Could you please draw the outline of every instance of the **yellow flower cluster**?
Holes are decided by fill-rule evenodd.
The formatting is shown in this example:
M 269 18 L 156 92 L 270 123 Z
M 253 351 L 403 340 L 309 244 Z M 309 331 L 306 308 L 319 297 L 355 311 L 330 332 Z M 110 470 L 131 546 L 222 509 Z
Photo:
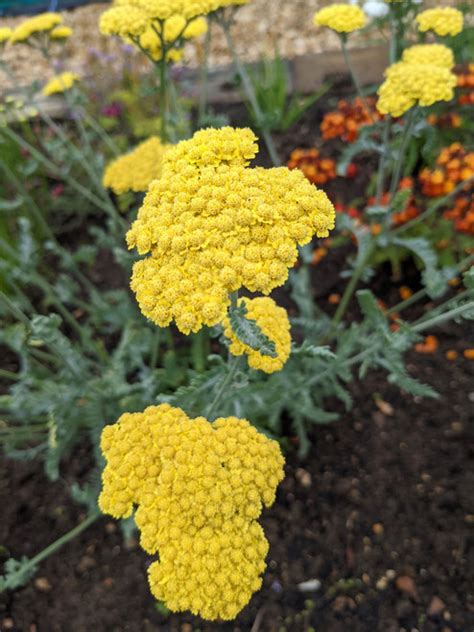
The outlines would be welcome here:
M 153 136 L 139 145 L 132 151 L 119 157 L 109 164 L 105 170 L 103 178 L 103 184 L 105 188 L 110 188 L 117 194 L 121 194 L 128 191 L 141 192 L 146 192 L 151 181 L 160 177 L 162 170 L 163 158 L 169 147 L 168 145 L 163 145 L 159 137 Z
M 146 14 L 141 10 L 133 6 L 127 6 L 114 6 L 102 13 L 99 22 L 99 29 L 102 34 L 107 35 L 117 35 L 123 37 L 139 37 L 144 33 L 148 25 L 148 20 Z
M 261 586 L 261 574 L 264 570 L 268 544 L 257 520 L 262 510 L 262 505 L 269 506 L 274 502 L 276 489 L 283 476 L 284 461 L 277 443 L 262 435 L 245 420 L 234 418 L 219 418 L 212 424 L 202 417 L 191 419 L 180 409 L 164 405 L 148 407 L 143 413 L 123 414 L 115 425 L 105 427 L 102 434 L 101 447 L 107 463 L 102 476 L 103 486 L 99 499 L 100 510 L 117 518 L 129 517 L 134 506 L 138 506 L 134 519 L 141 533 L 140 544 L 150 554 L 158 553 L 160 559 L 149 567 L 149 580 L 152 594 L 174 611 L 190 610 L 208 620 L 234 618 Z
M 232 329 L 229 319 L 224 319 L 224 334 L 231 341 L 230 352 L 237 357 L 247 353 L 249 366 L 254 369 L 263 371 L 267 373 L 271 373 L 281 370 L 289 357 L 291 350 L 290 324 L 286 310 L 280 307 L 270 297 L 260 297 L 253 299 L 242 299 L 247 309 L 246 318 L 256 321 L 260 329 L 275 345 L 276 357 L 265 356 L 240 341 Z
M 463 28 L 463 15 L 461 11 L 452 7 L 440 7 L 426 10 L 416 16 L 419 31 L 424 32 L 429 30 L 433 31 L 440 36 L 454 36 L 460 33 Z
M 298 255 L 297 246 L 307 244 L 314 235 L 325 237 L 334 226 L 335 209 L 325 194 L 310 184 L 299 170 L 249 168 L 248 163 L 257 153 L 256 138 L 251 130 L 226 127 L 219 130 L 210 129 L 197 132 L 192 139 L 180 143 L 166 154 L 160 179 L 152 182 L 136 220 L 127 235 L 128 246 L 150 256 L 134 264 L 131 285 L 143 314 L 160 326 L 167 326 L 174 320 L 179 330 L 186 334 L 198 331 L 203 325 L 212 326 L 224 321 L 230 301 L 228 295 L 241 287 L 266 294 L 286 281 L 289 268 L 295 264 Z
M 365 14 L 361 8 L 355 5 L 337 3 L 322 9 L 315 14 L 313 20 L 315 25 L 325 26 L 334 30 L 340 33 L 348 33 L 364 27 L 366 20 Z
M 72 29 L 65 25 L 60 25 L 56 27 L 49 33 L 49 37 L 53 40 L 63 40 L 69 38 L 72 34 Z
M 0 27 L 0 44 L 2 44 L 10 40 L 11 37 L 13 32 L 9 27 Z
M 455 62 L 452 50 L 446 46 L 441 44 L 422 44 L 420 45 L 415 45 L 404 50 L 402 57 L 402 61 L 411 64 L 429 64 L 449 69 L 453 68 Z
M 401 116 L 412 107 L 417 104 L 423 107 L 429 106 L 440 101 L 448 101 L 452 99 L 457 81 L 455 76 L 447 65 L 453 60 L 445 46 L 431 45 L 421 45 L 406 49 L 403 55 L 403 61 L 391 65 L 385 72 L 385 80 L 378 90 L 379 98 L 376 105 L 378 111 L 382 114 L 390 114 L 395 117 Z M 432 60 L 427 63 L 428 57 Z
M 62 22 L 61 14 L 50 12 L 38 15 L 28 19 L 21 23 L 14 29 L 10 39 L 12 43 L 26 42 L 31 37 L 39 33 L 49 33 Z
M 57 93 L 62 93 L 72 88 L 73 85 L 79 80 L 79 76 L 72 72 L 64 72 L 50 80 L 43 88 L 42 93 L 46 96 L 50 96 Z

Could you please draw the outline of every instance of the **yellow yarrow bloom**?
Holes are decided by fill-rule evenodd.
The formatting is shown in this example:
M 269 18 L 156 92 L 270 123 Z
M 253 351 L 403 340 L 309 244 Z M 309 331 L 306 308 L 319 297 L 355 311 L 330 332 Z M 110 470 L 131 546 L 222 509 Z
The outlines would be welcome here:
M 2 44 L 10 40 L 10 39 L 12 35 L 13 31 L 11 28 L 7 27 L 0 27 L 0 44 Z
M 185 18 L 179 15 L 175 15 L 164 21 L 164 37 L 167 44 L 181 45 L 183 39 L 191 39 L 199 36 L 207 31 L 207 21 L 203 18 L 198 18 L 191 21 L 187 27 Z M 161 40 L 152 26 L 149 26 L 139 39 L 140 46 L 145 49 L 156 62 L 162 57 L 162 45 Z M 182 58 L 183 52 L 177 48 L 172 48 L 167 55 L 168 60 L 173 61 L 178 61 Z
M 145 12 L 138 8 L 130 5 L 113 6 L 100 15 L 99 26 L 100 32 L 105 35 L 118 35 L 122 37 L 138 37 L 144 33 L 148 26 L 149 22 L 148 18 Z
M 386 78 L 378 91 L 379 98 L 376 105 L 378 111 L 383 114 L 390 114 L 395 117 L 401 116 L 415 105 L 426 107 L 440 101 L 450 101 L 454 95 L 454 89 L 457 82 L 456 77 L 448 68 L 431 64 L 414 64 L 403 61 L 394 64 L 387 69 L 385 73 Z
M 291 351 L 291 345 L 290 324 L 286 310 L 280 307 L 270 297 L 259 297 L 254 299 L 241 299 L 247 309 L 246 319 L 255 320 L 261 331 L 275 344 L 276 357 L 263 355 L 240 341 L 234 332 L 227 317 L 224 321 L 224 334 L 230 341 L 229 349 L 232 355 L 239 356 L 246 354 L 248 358 L 248 363 L 251 368 L 269 373 L 280 371 L 288 359 Z
M 54 40 L 63 40 L 69 38 L 72 34 L 73 30 L 69 27 L 64 25 L 59 25 L 49 32 L 49 37 Z
M 418 24 L 418 31 L 425 32 L 430 30 L 441 36 L 454 36 L 460 33 L 463 29 L 463 15 L 461 11 L 452 7 L 441 7 L 425 10 L 416 16 L 416 20 Z
M 117 194 L 121 194 L 128 191 L 141 192 L 147 191 L 149 184 L 161 176 L 164 155 L 169 149 L 169 145 L 163 145 L 159 137 L 153 136 L 139 145 L 132 151 L 116 159 L 108 165 L 104 173 L 103 180 L 104 187 L 110 188 Z
M 148 407 L 143 413 L 123 414 L 115 425 L 105 427 L 102 433 L 101 448 L 107 463 L 102 476 L 103 485 L 99 500 L 100 510 L 117 518 L 128 517 L 136 506 L 135 520 L 140 533 L 140 544 L 149 554 L 159 554 L 159 560 L 149 567 L 149 580 L 152 594 L 174 611 L 190 610 L 195 614 L 209 620 L 234 618 L 261 586 L 261 574 L 264 570 L 268 544 L 257 520 L 264 505 L 268 507 L 274 502 L 276 489 L 283 476 L 284 461 L 278 444 L 262 435 L 245 420 L 234 418 L 220 418 L 210 424 L 203 416 L 192 420 L 180 409 L 165 404 Z
M 75 83 L 79 80 L 79 76 L 75 73 L 71 72 L 64 72 L 50 80 L 43 88 L 42 93 L 46 96 L 50 96 L 57 93 L 62 93 L 72 88 Z
M 412 46 L 404 50 L 402 56 L 402 61 L 412 64 L 429 64 L 450 69 L 454 66 L 455 62 L 452 50 L 446 46 L 441 44 L 423 44 Z
M 297 246 L 307 244 L 314 235 L 325 237 L 334 226 L 335 211 L 326 194 L 312 186 L 299 170 L 249 168 L 248 163 L 257 153 L 256 137 L 250 129 L 235 129 L 229 127 L 218 130 L 210 129 L 198 131 L 192 139 L 180 142 L 165 155 L 162 176 L 151 184 L 137 218 L 127 235 L 128 247 L 137 249 L 140 255 L 150 255 L 134 265 L 131 286 L 136 295 L 142 313 L 160 326 L 167 326 L 174 320 L 179 330 L 186 334 L 199 331 L 203 325 L 212 326 L 224 321 L 230 303 L 229 294 L 242 287 L 266 294 L 286 281 L 289 269 L 295 264 L 298 255 Z
M 62 22 L 61 14 L 49 12 L 50 13 L 44 13 L 28 19 L 18 25 L 13 31 L 11 38 L 11 43 L 18 43 L 27 41 L 30 37 L 39 33 L 47 33 Z
M 350 5 L 349 4 L 334 4 L 318 11 L 314 16 L 313 21 L 315 25 L 328 27 L 340 33 L 348 33 L 364 27 L 366 22 L 366 17 L 362 9 L 355 5 Z

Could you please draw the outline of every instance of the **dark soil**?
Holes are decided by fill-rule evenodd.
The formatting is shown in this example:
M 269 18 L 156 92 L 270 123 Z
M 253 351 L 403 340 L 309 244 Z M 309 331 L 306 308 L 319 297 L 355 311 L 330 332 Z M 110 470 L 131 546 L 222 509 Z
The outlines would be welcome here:
M 474 510 L 472 494 L 474 487 L 472 411 L 474 365 L 462 357 L 451 363 L 444 359 L 445 349 L 464 349 L 468 341 L 444 333 L 439 350 L 429 357 L 414 353 L 408 358 L 411 373 L 437 387 L 441 399 L 415 401 L 387 384 L 382 374 L 353 385 L 354 409 L 339 423 L 319 429 L 313 433 L 313 448 L 307 460 L 301 463 L 294 452 L 287 455 L 286 479 L 281 485 L 275 506 L 266 512 L 261 520 L 271 545 L 263 588 L 233 624 L 206 624 L 186 615 L 164 617 L 157 610 L 146 583 L 147 557 L 133 540 L 125 543 L 116 523 L 104 518 L 45 561 L 30 584 L 1 598 L 0 629 L 27 632 L 62 632 L 176 630 L 250 630 L 260 612 L 260 630 L 343 632 L 419 630 L 427 631 L 472 631 L 474 624 L 474 539 L 472 533 Z M 79 449 L 64 468 L 64 480 L 53 485 L 47 481 L 39 464 L 4 461 L 2 468 L 0 504 L 2 511 L 0 538 L 5 556 L 31 556 L 76 525 L 82 519 L 81 509 L 68 498 L 67 479 L 82 473 L 85 456 Z M 313 579 L 322 582 L 319 591 L 300 592 L 297 584 Z M 382 413 L 373 397 L 381 393 L 387 406 Z
M 197 631 L 288 632 L 471 632 L 474 628 L 474 466 L 474 363 L 462 357 L 462 351 L 473 344 L 473 329 L 449 326 L 437 331 L 441 347 L 433 355 L 408 354 L 408 367 L 412 375 L 434 386 L 440 392 L 439 400 L 413 399 L 388 384 L 381 372 L 353 383 L 354 409 L 334 425 L 314 427 L 311 452 L 305 461 L 298 460 L 296 447 L 287 454 L 286 477 L 279 490 L 276 504 L 260 519 L 271 545 L 263 588 L 233 623 L 208 624 L 187 614 L 166 616 L 156 606 L 147 586 L 146 570 L 150 560 L 133 538 L 125 541 L 117 523 L 104 517 L 45 561 L 27 586 L 0 596 L 0 632 L 148 632 L 154 630 L 185 632 Z M 45 478 L 41 464 L 4 460 L 0 464 L 0 557 L 31 557 L 83 520 L 83 510 L 69 498 L 69 481 L 84 478 L 90 465 L 87 447 L 78 448 L 63 467 L 61 480 L 53 485 Z M 318 121 L 332 104 L 328 99 L 306 115 L 294 133 L 280 139 L 279 148 L 285 160 L 295 145 L 309 146 L 318 140 Z M 315 293 L 320 301 L 342 288 L 338 275 L 343 257 L 336 252 L 331 254 L 314 270 Z M 370 284 L 390 304 L 395 292 L 386 269 Z M 402 282 L 417 290 L 417 273 L 412 269 Z M 444 358 L 447 349 L 459 350 L 459 358 L 451 363 Z M 307 592 L 301 591 L 301 582 L 314 581 Z

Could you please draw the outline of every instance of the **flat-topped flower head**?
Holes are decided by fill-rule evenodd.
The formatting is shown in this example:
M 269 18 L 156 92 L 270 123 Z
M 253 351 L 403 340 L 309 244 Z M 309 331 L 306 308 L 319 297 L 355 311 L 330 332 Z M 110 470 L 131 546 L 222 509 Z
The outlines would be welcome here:
M 13 31 L 10 41 L 13 43 L 20 43 L 27 42 L 32 36 L 43 33 L 47 33 L 62 23 L 62 18 L 60 14 L 51 12 L 47 12 L 30 18 L 19 24 Z
M 363 10 L 359 6 L 340 3 L 337 3 L 322 9 L 315 14 L 313 20 L 314 24 L 318 26 L 325 26 L 339 33 L 348 33 L 363 28 L 366 22 L 366 17 Z
M 228 318 L 224 322 L 224 334 L 230 341 L 229 351 L 235 356 L 247 355 L 249 366 L 254 369 L 263 371 L 267 373 L 271 373 L 281 370 L 288 359 L 291 351 L 291 345 L 290 324 L 286 310 L 280 307 L 270 297 L 259 297 L 254 299 L 241 298 L 247 309 L 246 318 L 255 321 L 264 335 L 275 344 L 276 357 L 264 355 L 241 342 L 233 331 Z
M 390 114 L 395 117 L 401 116 L 411 108 L 416 105 L 424 107 L 430 106 L 440 101 L 450 101 L 454 96 L 454 90 L 457 81 L 455 76 L 448 68 L 433 64 L 421 64 L 402 61 L 394 64 L 387 69 L 385 73 L 386 78 L 378 91 L 379 98 L 376 107 L 381 114 Z
M 103 184 L 105 188 L 110 188 L 117 194 L 121 194 L 128 191 L 141 192 L 147 191 L 149 184 L 154 180 L 160 177 L 162 171 L 163 159 L 170 146 L 162 144 L 159 137 L 154 136 L 140 144 L 132 151 L 119 157 L 110 163 L 105 170 L 103 178 Z
M 107 463 L 103 476 L 103 487 L 99 499 L 100 510 L 117 518 L 129 516 L 136 506 L 135 520 L 140 533 L 141 546 L 151 554 L 158 553 L 160 559 L 149 567 L 149 579 L 152 593 L 172 610 L 189 610 L 207 619 L 232 619 L 244 607 L 261 584 L 261 574 L 264 570 L 268 544 L 257 520 L 264 505 L 269 506 L 274 502 L 276 488 L 283 477 L 284 461 L 277 443 L 263 436 L 245 420 L 234 418 L 220 418 L 211 424 L 202 417 L 191 419 L 180 409 L 166 404 L 147 408 L 143 413 L 124 414 L 114 426 L 107 426 L 102 433 L 101 447 Z
M 153 182 L 135 221 L 127 235 L 128 247 L 137 249 L 140 254 L 149 256 L 134 265 L 131 285 L 143 314 L 160 326 L 168 326 L 173 320 L 182 333 L 197 332 L 203 325 L 212 326 L 224 321 L 230 303 L 229 294 L 242 287 L 266 294 L 286 281 L 289 269 L 295 264 L 298 255 L 297 246 L 307 244 L 314 235 L 325 238 L 334 226 L 335 211 L 327 196 L 309 183 L 301 172 L 284 168 L 266 169 L 247 166 L 257 151 L 256 138 L 249 129 L 200 130 L 191 140 L 181 142 L 166 154 L 160 179 Z
M 181 47 L 184 40 L 190 40 L 204 34 L 207 30 L 207 21 L 203 18 L 199 18 L 192 20 L 186 27 L 186 20 L 183 16 L 175 15 L 164 21 L 164 36 L 165 42 L 169 45 L 174 45 L 167 51 L 167 57 L 168 61 L 178 61 L 182 58 L 183 54 Z M 156 31 L 154 27 L 150 24 L 138 40 L 141 48 L 147 51 L 148 55 L 155 61 L 159 61 L 162 57 L 162 43 L 161 38 Z
M 404 50 L 402 56 L 402 61 L 412 64 L 425 64 L 438 66 L 443 68 L 452 69 L 455 63 L 452 50 L 446 46 L 441 44 L 421 44 L 412 46 Z
M 69 71 L 60 74 L 52 79 L 44 86 L 42 91 L 43 95 L 48 96 L 55 94 L 66 92 L 66 91 L 71 89 L 76 82 L 81 78 L 75 73 Z
M 463 29 L 463 15 L 461 11 L 452 7 L 437 7 L 439 8 L 428 9 L 420 13 L 416 17 L 416 21 L 418 25 L 418 30 L 422 32 L 431 31 L 440 36 L 454 36 L 460 33 Z

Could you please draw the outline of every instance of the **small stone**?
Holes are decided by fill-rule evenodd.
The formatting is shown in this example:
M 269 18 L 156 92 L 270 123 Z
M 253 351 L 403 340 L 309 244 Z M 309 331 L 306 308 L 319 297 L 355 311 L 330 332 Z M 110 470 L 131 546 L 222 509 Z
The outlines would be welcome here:
M 380 536 L 384 533 L 384 528 L 382 524 L 380 523 L 376 523 L 372 525 L 372 530 L 375 535 Z
M 317 579 L 312 579 L 302 582 L 297 585 L 299 591 L 302 592 L 314 592 L 318 591 L 321 587 L 321 581 Z
M 311 487 L 312 482 L 312 478 L 310 473 L 304 469 L 302 468 L 298 468 L 295 473 L 296 478 L 298 481 L 303 487 L 307 488 Z
M 416 586 L 412 578 L 408 576 L 399 576 L 395 581 L 395 585 L 398 590 L 412 598 L 413 600 L 418 601 L 418 594 Z
M 334 601 L 332 607 L 335 612 L 342 612 L 345 610 L 354 610 L 357 606 L 355 600 L 350 597 L 343 595 L 339 595 Z
M 116 532 L 117 528 L 117 526 L 116 524 L 112 522 L 109 522 L 105 524 L 105 529 L 108 534 L 112 534 Z
M 436 616 L 440 614 L 445 608 L 445 604 L 439 597 L 435 596 L 431 599 L 431 601 L 427 610 L 427 614 L 430 616 Z
M 365 572 L 362 576 L 362 580 L 365 584 L 369 584 L 370 582 L 370 576 L 366 573 Z
M 52 587 L 49 581 L 46 577 L 38 577 L 34 580 L 34 584 L 37 589 L 41 592 L 49 592 L 52 588 Z
M 389 403 L 382 399 L 379 398 L 375 400 L 375 403 L 378 408 L 383 415 L 389 416 L 393 416 L 394 414 L 394 410 L 393 406 Z
M 181 627 L 181 632 L 192 632 L 192 625 L 188 623 L 183 623 Z
M 384 590 L 387 588 L 388 584 L 387 578 L 384 576 L 380 578 L 379 578 L 376 583 L 376 589 L 380 591 Z
M 112 577 L 108 577 L 103 580 L 102 584 L 108 588 L 112 587 L 114 583 L 114 579 Z
M 6 629 L 11 629 L 14 627 L 14 623 L 13 619 L 9 618 L 5 618 L 2 622 L 2 626 Z
M 82 573 L 87 571 L 90 570 L 96 566 L 96 564 L 95 560 L 91 557 L 86 555 L 86 556 L 82 557 L 77 567 L 77 570 Z

